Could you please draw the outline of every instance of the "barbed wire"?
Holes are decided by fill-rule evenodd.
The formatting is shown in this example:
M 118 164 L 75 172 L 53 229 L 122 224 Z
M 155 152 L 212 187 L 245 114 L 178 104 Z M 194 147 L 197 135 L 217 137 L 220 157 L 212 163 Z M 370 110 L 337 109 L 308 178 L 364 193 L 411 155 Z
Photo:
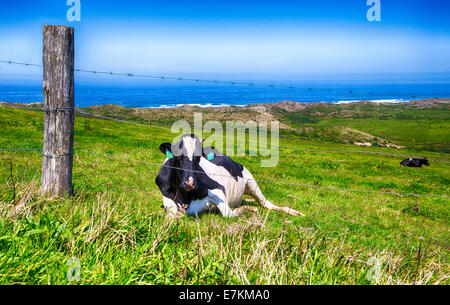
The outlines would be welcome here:
M 366 151 L 356 150 L 328 150 L 310 149 L 294 147 L 290 146 L 279 145 L 275 145 L 272 147 L 280 148 L 284 148 L 303 151 L 316 152 L 332 153 L 336 152 L 355 153 L 363 153 L 384 155 L 404 157 L 421 158 L 415 156 L 399 154 L 383 152 Z M 172 128 L 155 125 L 149 125 L 137 123 L 129 121 L 123 120 L 102 116 L 82 111 L 77 107 L 76 111 L 83 114 L 88 115 L 107 120 L 110 120 L 137 125 L 149 127 L 154 127 L 169 130 Z M 429 161 L 445 163 L 450 163 L 450 161 L 439 160 L 433 159 L 428 159 Z M 281 138 L 292 140 L 297 139 L 292 137 L 284 136 L 278 136 Z M 251 143 L 249 140 L 248 144 L 258 144 L 256 143 Z M 255 134 L 254 132 L 249 134 Z
M 4 148 L 0 149 L 0 153 L 2 150 L 3 152 L 14 151 L 18 151 L 37 152 L 41 152 L 42 156 L 52 159 L 57 159 L 66 156 L 72 155 L 75 152 L 71 151 L 65 153 L 57 154 L 44 153 L 42 150 L 43 149 L 34 149 L 22 148 L 18 147 L 20 148 Z
M 450 196 L 442 195 L 426 194 L 404 193 L 381 191 L 360 190 L 348 189 L 344 189 L 332 187 L 327 187 L 301 183 L 295 183 L 279 181 L 272 181 L 256 179 L 248 179 L 237 176 L 229 175 L 225 175 L 214 173 L 205 173 L 204 171 L 192 170 L 167 165 L 163 163 L 159 163 L 151 162 L 147 161 L 135 160 L 129 158 L 117 156 L 112 154 L 92 152 L 93 151 L 79 150 L 86 153 L 103 155 L 108 157 L 125 160 L 131 162 L 153 165 L 184 171 L 215 176 L 219 176 L 231 178 L 236 179 L 240 178 L 246 180 L 274 184 L 290 185 L 329 190 L 334 191 L 361 192 L 359 193 L 371 193 L 386 194 L 404 196 L 432 197 L 441 198 L 450 198 Z
M 372 91 L 368 92 L 364 92 L 352 90 L 348 90 L 332 88 L 316 88 L 308 86 L 295 86 L 289 85 L 267 84 L 254 82 L 221 80 L 215 79 L 191 78 L 175 76 L 154 75 L 150 75 L 131 73 L 112 72 L 104 71 L 90 70 L 75 68 L 74 71 L 77 72 L 93 74 L 98 74 L 114 76 L 121 76 L 152 79 L 165 80 L 185 81 L 189 82 L 204 83 L 245 86 L 257 87 L 276 88 L 293 89 L 307 91 L 323 91 L 340 93 L 353 94 L 376 96 L 404 97 L 413 98 L 417 98 L 417 95 L 407 94 L 384 93 L 380 93 Z M 43 68 L 43 64 L 35 64 L 23 62 L 19 62 L 10 60 L 0 60 L 1 63 L 16 65 L 39 67 Z
M 304 151 L 312 152 L 331 153 L 340 153 L 338 152 L 347 153 L 359 153 L 374 154 L 381 155 L 394 156 L 412 158 L 424 158 L 415 156 L 400 154 L 391 153 L 383 152 L 368 151 L 354 150 L 324 150 L 314 149 L 298 148 L 286 146 L 278 146 L 281 148 L 285 148 Z M 439 160 L 433 159 L 426 159 L 434 162 L 450 164 L 450 161 Z
M 425 194 L 408 193 L 394 192 L 382 191 L 360 190 L 322 186 L 320 186 L 302 183 L 298 183 L 279 181 L 272 181 L 257 179 L 244 178 L 239 176 L 227 175 L 215 173 L 210 173 L 202 171 L 186 169 L 161 163 L 147 161 L 137 160 L 132 159 L 127 157 L 123 157 L 108 153 L 97 152 L 81 149 L 75 149 L 75 151 L 95 155 L 99 155 L 115 159 L 120 159 L 125 161 L 138 163 L 147 165 L 151 165 L 163 167 L 189 172 L 201 174 L 205 174 L 209 176 L 224 177 L 232 179 L 238 179 L 240 178 L 248 181 L 263 182 L 261 183 L 297 186 L 327 190 L 332 191 L 354 192 L 361 193 L 384 194 L 402 196 L 427 197 L 442 198 L 450 198 L 450 196 L 445 195 Z M 12 148 L 5 149 L 0 149 L 0 151 L 12 151 L 17 150 L 40 151 L 42 150 L 30 149 L 26 149 L 20 148 L 16 149 Z
M 25 63 L 17 62 L 10 60 L 11 61 L 0 60 L 0 63 L 3 63 L 17 65 L 30 66 L 39 67 L 43 67 L 43 65 L 41 64 Z
M 106 120 L 110 120 L 124 123 L 133 124 L 133 125 L 158 128 L 167 130 L 171 130 L 171 128 L 166 127 L 162 126 L 147 124 L 138 123 L 124 120 L 113 118 L 102 116 L 90 113 L 80 110 L 80 107 L 75 107 L 75 111 L 81 114 L 87 115 Z
M 9 151 L 24 151 L 35 152 L 39 152 L 43 150 L 39 149 L 32 149 L 19 147 L 17 148 L 0 148 L 0 151 L 8 152 Z
M 413 158 L 424 158 L 419 156 L 400 154 L 384 152 L 367 151 L 357 150 L 327 150 L 315 149 L 303 148 L 281 145 L 273 145 L 274 148 L 283 148 L 295 150 L 300 151 L 315 152 L 324 153 L 359 153 L 372 154 L 392 156 L 400 157 Z M 171 128 L 163 126 L 149 124 L 145 124 L 133 122 L 125 120 L 108 117 L 95 114 L 80 110 L 82 107 L 75 106 L 74 111 L 84 115 L 91 116 L 96 118 L 124 123 L 153 128 L 157 128 L 171 131 Z M 16 109 L 28 110 L 37 111 L 45 111 L 45 108 L 37 108 L 33 106 L 33 108 L 27 107 L 23 107 L 7 106 L 5 107 Z M 430 161 L 440 163 L 450 164 L 450 161 L 441 160 L 433 159 L 427 159 Z M 279 136 L 279 138 L 294 140 L 298 138 L 294 138 L 285 136 Z M 248 144 L 258 144 L 250 141 L 249 140 Z

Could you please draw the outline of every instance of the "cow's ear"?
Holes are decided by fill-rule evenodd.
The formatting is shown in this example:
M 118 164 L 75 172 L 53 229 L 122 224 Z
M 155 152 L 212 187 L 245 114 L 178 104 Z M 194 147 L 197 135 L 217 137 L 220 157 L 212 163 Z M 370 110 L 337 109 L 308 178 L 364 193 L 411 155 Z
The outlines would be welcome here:
M 202 152 L 203 157 L 210 161 L 214 159 L 218 154 L 219 153 L 214 147 L 210 146 L 211 147 L 204 147 L 203 150 L 203 154 Z
M 171 153 L 171 149 L 172 145 L 169 143 L 164 143 L 159 146 L 160 151 L 165 155 L 166 155 L 168 151 L 169 152 Z
M 160 145 L 160 151 L 169 159 L 175 158 L 171 150 L 172 145 L 169 143 L 164 143 Z
M 210 146 L 206 146 L 208 147 L 202 147 L 202 156 L 206 158 L 206 157 L 214 148 Z

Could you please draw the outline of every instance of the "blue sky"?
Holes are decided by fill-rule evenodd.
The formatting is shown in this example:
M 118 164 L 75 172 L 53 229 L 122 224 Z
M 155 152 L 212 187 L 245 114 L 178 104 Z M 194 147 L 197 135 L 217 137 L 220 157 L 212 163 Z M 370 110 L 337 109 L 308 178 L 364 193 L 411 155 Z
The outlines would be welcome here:
M 17 0 L 13 1 L 0 1 L 0 60 L 10 60 L 40 63 L 42 54 L 42 24 L 57 24 L 73 26 L 76 32 L 76 66 L 80 68 L 141 73 L 189 74 L 244 73 L 254 75 L 273 73 L 281 75 L 327 73 L 450 73 L 450 1 L 381 0 L 381 22 L 369 22 L 366 18 L 367 7 L 366 0 L 334 1 L 330 0 L 310 1 L 248 1 L 242 0 L 212 1 L 129 0 L 125 1 L 81 0 L 81 22 L 69 22 L 65 19 L 68 8 L 65 0 Z M 13 67 L 0 64 L 0 79 L 23 78 L 30 76 L 29 68 Z

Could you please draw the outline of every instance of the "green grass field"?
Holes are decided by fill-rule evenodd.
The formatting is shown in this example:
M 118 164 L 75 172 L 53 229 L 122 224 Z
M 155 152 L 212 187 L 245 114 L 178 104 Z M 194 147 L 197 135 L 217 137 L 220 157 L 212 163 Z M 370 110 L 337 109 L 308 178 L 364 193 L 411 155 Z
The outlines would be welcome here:
M 206 215 L 198 219 L 187 217 L 176 220 L 168 219 L 162 207 L 162 197 L 154 181 L 164 157 L 157 148 L 163 142 L 170 142 L 175 135 L 163 129 L 83 117 L 75 117 L 74 196 L 66 199 L 45 199 L 39 197 L 42 157 L 39 152 L 19 151 L 0 151 L 0 284 L 360 284 L 449 284 L 450 212 L 449 198 L 400 196 L 391 194 L 336 191 L 293 185 L 260 182 L 259 186 L 267 198 L 276 204 L 290 206 L 304 213 L 307 217 L 297 218 L 259 208 L 259 214 L 249 214 L 237 219 L 225 219 L 217 215 Z M 449 195 L 450 164 L 434 162 L 426 168 L 405 168 L 398 164 L 404 157 L 346 152 L 313 152 L 280 147 L 280 163 L 274 168 L 260 168 L 260 157 L 234 157 L 251 171 L 256 179 L 347 189 L 422 194 Z M 0 148 L 42 148 L 43 113 L 0 107 Z M 394 139 L 412 139 L 409 124 L 420 130 L 420 117 L 413 122 L 387 118 L 379 124 L 379 119 L 336 118 L 323 120 L 313 124 L 330 125 L 352 124 L 353 128 Z M 363 148 L 352 145 L 307 139 L 297 140 L 281 138 L 280 145 L 298 148 L 326 150 L 362 150 L 426 156 L 430 159 L 450 161 L 449 155 L 426 149 L 425 144 L 400 150 L 379 147 Z M 429 142 L 449 143 L 449 114 L 448 108 L 427 132 Z M 74 256 L 80 261 L 81 281 L 69 281 L 67 261 Z M 135 162 L 126 159 L 146 161 L 150 163 Z

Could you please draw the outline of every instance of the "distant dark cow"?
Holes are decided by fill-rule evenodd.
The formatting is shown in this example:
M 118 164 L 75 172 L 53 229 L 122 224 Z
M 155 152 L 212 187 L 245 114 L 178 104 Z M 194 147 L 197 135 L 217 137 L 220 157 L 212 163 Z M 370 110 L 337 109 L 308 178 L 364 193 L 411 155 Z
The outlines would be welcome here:
M 401 165 L 411 167 L 422 167 L 422 165 L 425 165 L 429 166 L 430 165 L 428 159 L 426 158 L 420 159 L 422 158 L 408 158 L 410 159 L 406 159 L 400 162 Z
M 301 213 L 288 207 L 279 207 L 266 200 L 251 173 L 243 166 L 212 147 L 202 147 L 202 142 L 194 134 L 182 136 L 176 144 L 164 143 L 160 145 L 160 150 L 167 157 L 155 181 L 163 194 L 163 207 L 174 217 L 186 214 L 195 216 L 205 212 L 218 209 L 223 217 L 234 217 L 242 215 L 246 210 L 255 212 L 256 208 L 242 206 L 242 195 L 247 194 L 254 198 L 261 206 L 273 210 L 282 211 L 290 215 L 299 216 L 305 216 Z

